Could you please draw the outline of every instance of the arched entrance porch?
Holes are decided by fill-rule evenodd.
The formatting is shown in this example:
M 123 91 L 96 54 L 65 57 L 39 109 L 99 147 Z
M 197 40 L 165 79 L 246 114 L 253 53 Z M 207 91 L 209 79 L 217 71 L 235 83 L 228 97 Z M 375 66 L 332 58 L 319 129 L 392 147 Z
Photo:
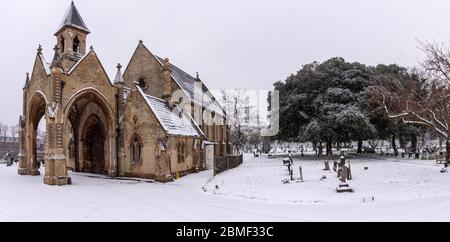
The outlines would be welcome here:
M 116 172 L 115 137 L 114 115 L 110 107 L 105 100 L 106 100 L 98 91 L 92 88 L 88 88 L 77 93 L 70 99 L 64 111 L 65 115 L 65 128 L 67 135 L 64 140 L 65 153 L 68 154 L 67 159 L 68 168 L 76 172 L 81 172 L 110 175 L 108 176 L 115 176 Z

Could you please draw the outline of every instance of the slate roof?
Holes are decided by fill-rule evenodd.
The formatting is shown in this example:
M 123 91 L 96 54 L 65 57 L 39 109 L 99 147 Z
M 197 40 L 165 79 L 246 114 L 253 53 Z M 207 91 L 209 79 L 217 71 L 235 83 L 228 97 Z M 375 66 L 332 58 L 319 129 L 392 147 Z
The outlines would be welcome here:
M 73 1 L 72 0 L 71 5 L 64 16 L 62 21 L 59 27 L 58 28 L 57 33 L 63 29 L 63 28 L 68 26 L 71 27 L 76 28 L 83 31 L 87 33 L 90 33 L 90 31 L 84 22 L 82 18 Z
M 137 87 L 140 93 L 146 99 L 147 103 L 152 111 L 155 115 L 165 131 L 169 134 L 174 135 L 178 135 L 195 137 L 199 137 L 200 135 L 190 117 L 185 114 L 180 115 L 180 110 L 171 110 L 167 104 L 164 100 L 145 94 L 138 85 Z
M 194 96 L 195 84 L 198 80 L 182 70 L 175 65 L 171 64 L 172 72 L 172 77 L 180 84 L 181 88 L 185 90 L 190 97 L 195 102 L 212 111 L 225 117 L 223 110 L 219 104 L 215 101 L 213 95 L 209 92 L 204 83 L 200 81 L 202 88 L 202 95 L 196 94 Z M 158 56 L 156 57 L 161 64 L 164 63 L 164 59 Z

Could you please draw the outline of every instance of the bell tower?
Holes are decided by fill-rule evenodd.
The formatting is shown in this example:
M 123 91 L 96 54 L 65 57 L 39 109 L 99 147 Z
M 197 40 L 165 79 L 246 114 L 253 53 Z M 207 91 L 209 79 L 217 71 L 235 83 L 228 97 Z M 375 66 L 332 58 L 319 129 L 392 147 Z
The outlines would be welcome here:
M 63 19 L 55 35 L 57 39 L 57 43 L 59 54 L 61 58 L 62 67 L 66 72 L 70 70 L 86 53 L 86 42 L 87 36 L 90 32 L 83 20 L 73 1 L 72 1 L 70 6 L 63 18 Z

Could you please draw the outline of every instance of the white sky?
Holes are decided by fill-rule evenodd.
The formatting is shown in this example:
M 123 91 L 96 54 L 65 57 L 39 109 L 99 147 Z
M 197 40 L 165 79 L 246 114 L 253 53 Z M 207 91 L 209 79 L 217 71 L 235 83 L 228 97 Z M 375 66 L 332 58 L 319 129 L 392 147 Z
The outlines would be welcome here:
M 315 60 L 322 61 L 339 55 L 350 61 L 359 61 L 367 64 L 394 63 L 409 66 L 416 65 L 423 55 L 417 48 L 417 40 L 434 40 L 447 42 L 450 38 L 450 1 L 440 0 L 266 0 L 152 0 L 148 1 L 136 0 L 78 0 L 74 1 L 92 34 L 88 36 L 88 46 L 93 45 L 110 76 L 114 78 L 115 66 L 119 62 L 126 66 L 140 38 L 154 54 L 170 58 L 172 62 L 193 75 L 198 70 L 202 78 L 211 89 L 226 88 L 230 89 L 237 88 L 269 89 L 275 81 L 282 80 L 305 64 Z M 31 72 L 38 44 L 42 44 L 46 58 L 52 59 L 52 49 L 56 41 L 53 35 L 70 3 L 70 0 L 0 0 L 0 122 L 12 124 L 17 122 L 22 103 L 22 90 L 26 72 Z

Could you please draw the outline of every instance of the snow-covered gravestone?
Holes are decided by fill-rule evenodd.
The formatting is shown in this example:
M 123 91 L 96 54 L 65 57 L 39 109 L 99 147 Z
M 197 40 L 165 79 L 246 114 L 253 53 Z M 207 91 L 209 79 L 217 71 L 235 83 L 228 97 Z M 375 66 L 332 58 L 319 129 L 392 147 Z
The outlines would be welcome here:
M 338 193 L 351 192 L 353 192 L 353 190 L 351 189 L 346 181 L 347 176 L 348 176 L 346 167 L 345 163 L 345 158 L 343 155 L 339 164 L 338 175 L 338 177 L 340 181 L 339 187 L 336 189 Z
M 375 198 L 372 194 L 371 196 L 365 196 L 362 198 L 362 202 L 364 203 L 368 203 L 375 202 Z
M 338 162 L 336 161 L 334 161 L 333 167 L 333 171 L 336 172 L 338 171 Z
M 299 171 L 300 177 L 299 179 L 302 183 L 304 181 L 303 178 L 303 170 L 301 166 L 299 167 Z
M 325 165 L 324 171 L 330 171 L 330 167 L 329 162 L 328 160 L 324 162 L 324 167 Z

